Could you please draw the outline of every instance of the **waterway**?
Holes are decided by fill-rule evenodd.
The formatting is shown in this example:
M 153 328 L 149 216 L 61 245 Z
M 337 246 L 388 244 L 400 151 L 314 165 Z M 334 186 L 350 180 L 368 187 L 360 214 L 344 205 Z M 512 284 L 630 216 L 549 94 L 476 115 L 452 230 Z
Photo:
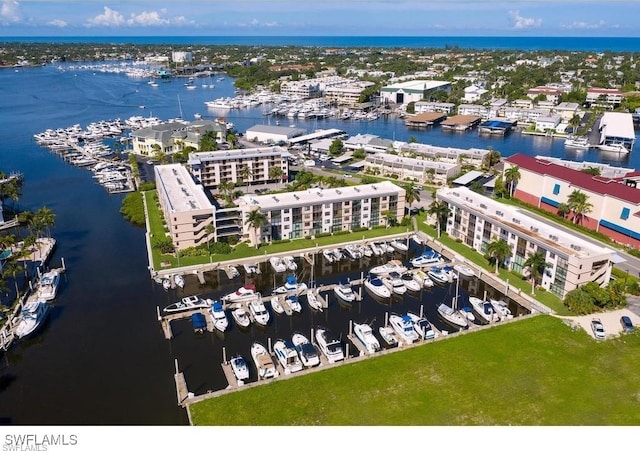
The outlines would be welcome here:
M 431 289 L 419 298 L 406 297 L 402 302 L 388 307 L 368 299 L 344 311 L 333 298 L 329 309 L 323 313 L 311 313 L 303 300 L 303 313 L 295 317 L 276 317 L 265 331 L 252 326 L 247 333 L 232 329 L 223 339 L 213 334 L 195 337 L 188 321 L 174 322 L 175 339 L 167 342 L 156 319 L 156 306 L 164 306 L 185 295 L 199 293 L 213 297 L 234 290 L 242 281 L 229 282 L 224 274 L 207 274 L 207 285 L 200 287 L 195 277 L 188 277 L 185 290 L 166 292 L 149 278 L 143 229 L 132 226 L 118 214 L 123 195 L 110 195 L 93 180 L 89 170 L 73 167 L 35 143 L 32 136 L 48 128 L 56 128 L 133 115 L 154 115 L 166 120 L 181 115 L 189 119 L 196 112 L 207 114 L 203 101 L 233 95 L 232 79 L 216 81 L 216 88 L 188 91 L 177 79 L 154 88 L 144 80 L 127 78 L 123 75 L 86 71 L 62 71 L 52 65 L 38 68 L 0 70 L 0 143 L 0 170 L 6 173 L 16 171 L 24 173 L 25 183 L 18 207 L 33 210 L 46 206 L 56 213 L 56 224 L 51 233 L 59 242 L 50 265 L 58 267 L 63 256 L 67 267 L 57 301 L 45 327 L 35 337 L 18 343 L 3 356 L 0 367 L 0 424 L 133 424 L 187 424 L 186 413 L 176 405 L 173 371 L 175 358 L 184 371 L 189 389 L 197 394 L 224 387 L 220 365 L 222 345 L 230 355 L 240 352 L 247 356 L 251 341 L 258 339 L 289 337 L 294 330 L 306 332 L 320 323 L 345 336 L 349 320 L 382 322 L 386 310 L 418 310 L 421 303 L 428 318 L 438 326 L 434 305 L 453 296 L 452 287 Z M 514 134 L 500 139 L 483 139 L 474 132 L 448 135 L 437 130 L 407 131 L 400 120 L 369 122 L 325 121 L 317 127 L 339 127 L 351 134 L 368 133 L 403 140 L 414 134 L 420 142 L 457 147 L 492 147 L 507 155 L 519 152 L 565 157 L 562 141 Z M 365 269 L 364 260 L 330 268 L 319 260 L 314 272 L 317 283 L 333 282 L 346 277 L 357 278 Z M 239 131 L 268 120 L 258 109 L 226 112 Z M 269 268 L 256 282 L 266 290 L 274 284 Z M 484 287 L 461 283 L 461 291 L 483 293 Z M 311 274 L 310 267 L 300 261 L 300 277 L 305 281 Z M 635 151 L 623 165 L 638 168 Z M 598 155 L 588 153 L 580 158 L 597 160 Z M 306 123 L 310 131 L 316 124 Z

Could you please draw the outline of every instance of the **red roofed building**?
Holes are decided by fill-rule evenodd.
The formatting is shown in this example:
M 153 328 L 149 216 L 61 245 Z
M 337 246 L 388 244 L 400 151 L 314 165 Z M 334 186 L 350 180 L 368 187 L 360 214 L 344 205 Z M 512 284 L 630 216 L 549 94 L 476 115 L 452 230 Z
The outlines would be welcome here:
M 640 189 L 636 188 L 633 183 L 620 183 L 620 180 L 595 176 L 544 160 L 517 153 L 505 160 L 505 170 L 514 165 L 519 167 L 520 178 L 517 182 L 514 197 L 535 206 L 556 213 L 560 203 L 568 203 L 568 197 L 575 189 L 587 194 L 589 203 L 593 205 L 591 209 L 580 221 L 582 225 L 605 234 L 617 242 L 635 247 L 640 249 Z
M 563 92 L 559 89 L 551 87 L 543 86 L 537 86 L 539 87 L 530 88 L 527 92 L 527 97 L 533 100 L 540 95 L 544 95 L 547 101 L 553 102 L 554 104 L 558 104 L 561 96 Z

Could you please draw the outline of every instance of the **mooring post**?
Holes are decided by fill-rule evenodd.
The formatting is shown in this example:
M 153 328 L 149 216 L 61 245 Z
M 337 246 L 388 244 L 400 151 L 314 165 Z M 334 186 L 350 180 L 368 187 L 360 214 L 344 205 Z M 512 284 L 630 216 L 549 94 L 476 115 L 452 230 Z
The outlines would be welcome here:
M 424 306 L 425 305 L 421 304 L 420 309 L 420 317 L 422 317 L 424 312 Z
M 349 343 L 347 343 L 346 346 L 346 350 L 345 359 L 348 359 L 349 357 Z
M 156 306 L 157 310 L 157 317 L 158 321 L 161 321 L 162 319 L 160 312 L 159 306 Z
M 176 376 L 179 373 L 178 360 L 176 359 L 174 359 L 175 371 Z
M 268 340 L 268 352 L 270 353 L 272 352 L 271 343 L 271 337 L 269 337 Z
M 226 364 L 227 364 L 226 351 L 226 347 L 224 347 L 222 348 L 223 356 L 223 363 Z
M 66 271 L 66 269 L 64 257 L 61 257 L 61 262 L 63 270 Z
M 385 319 L 384 326 L 386 327 L 388 326 L 389 312 L 385 312 Z

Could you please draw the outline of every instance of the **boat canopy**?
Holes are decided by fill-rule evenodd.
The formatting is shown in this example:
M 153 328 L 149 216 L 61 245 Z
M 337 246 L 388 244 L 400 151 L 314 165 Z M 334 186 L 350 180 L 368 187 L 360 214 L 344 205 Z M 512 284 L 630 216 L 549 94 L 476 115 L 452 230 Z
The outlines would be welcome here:
M 192 318 L 192 321 L 194 329 L 202 329 L 206 328 L 206 320 L 205 316 L 201 313 L 194 313 L 191 318 Z
M 297 279 L 295 275 L 288 275 L 286 279 L 286 283 L 290 285 L 294 285 L 297 284 Z
M 223 306 L 221 302 L 217 301 L 213 303 L 212 308 L 214 312 L 219 312 L 223 311 Z

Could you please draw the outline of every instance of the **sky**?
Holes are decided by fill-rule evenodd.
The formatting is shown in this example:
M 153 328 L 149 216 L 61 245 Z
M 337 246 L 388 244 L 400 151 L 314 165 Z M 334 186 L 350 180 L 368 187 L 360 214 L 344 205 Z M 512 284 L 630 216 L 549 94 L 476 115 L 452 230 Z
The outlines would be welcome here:
M 609 36 L 640 37 L 640 0 L 612 0 L 600 1 L 570 0 L 505 1 L 483 0 L 270 0 L 255 1 L 235 0 L 181 0 L 167 1 L 133 0 L 113 1 L 93 0 L 0 0 L 0 37 L 27 36 Z

